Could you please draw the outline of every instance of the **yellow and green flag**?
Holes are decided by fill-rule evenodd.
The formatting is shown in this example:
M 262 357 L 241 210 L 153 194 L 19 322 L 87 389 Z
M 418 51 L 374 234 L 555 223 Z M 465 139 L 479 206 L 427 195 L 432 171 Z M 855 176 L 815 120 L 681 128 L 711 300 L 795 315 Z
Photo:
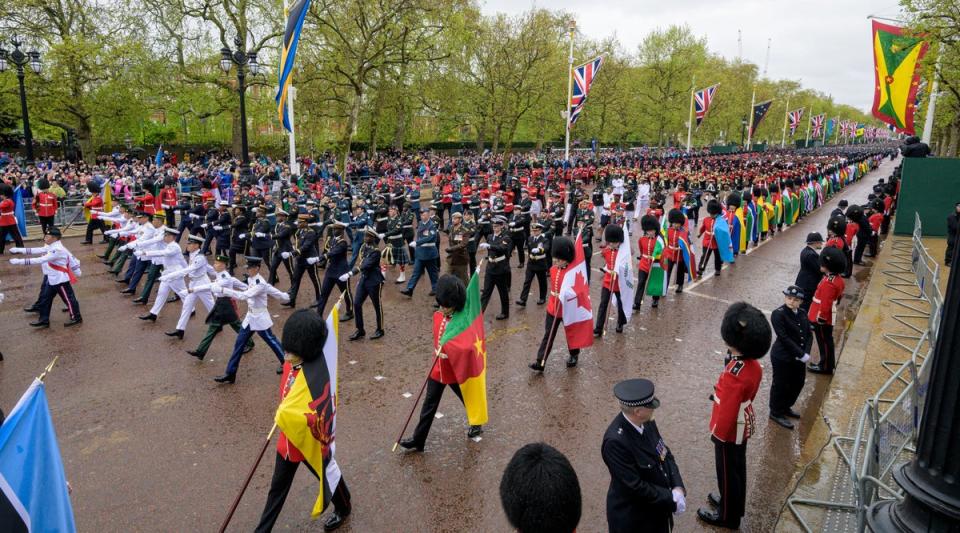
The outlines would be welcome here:
M 882 121 L 893 126 L 899 131 L 908 135 L 915 134 L 914 123 L 915 104 L 920 78 L 917 72 L 919 65 L 929 46 L 927 42 L 920 37 L 907 35 L 902 28 L 873 21 L 873 46 L 875 65 L 875 96 L 872 111 L 873 115 Z

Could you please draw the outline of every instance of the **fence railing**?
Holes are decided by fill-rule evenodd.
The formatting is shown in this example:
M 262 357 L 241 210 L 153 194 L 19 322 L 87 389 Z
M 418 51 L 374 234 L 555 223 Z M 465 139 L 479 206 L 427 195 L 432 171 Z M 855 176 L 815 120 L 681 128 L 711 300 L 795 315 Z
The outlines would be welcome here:
M 913 453 L 930 376 L 932 351 L 936 341 L 942 310 L 943 297 L 940 287 L 940 267 L 922 244 L 922 228 L 919 215 L 915 215 L 915 227 L 910 241 L 893 241 L 891 267 L 881 272 L 890 278 L 884 285 L 902 295 L 889 300 L 907 311 L 891 316 L 914 333 L 907 334 L 885 333 L 883 338 L 911 354 L 907 360 L 883 360 L 882 365 L 892 373 L 875 394 L 865 400 L 853 436 L 834 436 L 831 443 L 845 465 L 852 492 L 852 501 L 810 499 L 792 496 L 788 498 L 787 506 L 802 528 L 809 533 L 814 532 L 800 512 L 800 506 L 817 507 L 831 512 L 854 513 L 858 533 L 866 530 L 866 510 L 878 500 L 902 499 L 901 492 L 892 478 L 892 470 L 910 459 Z

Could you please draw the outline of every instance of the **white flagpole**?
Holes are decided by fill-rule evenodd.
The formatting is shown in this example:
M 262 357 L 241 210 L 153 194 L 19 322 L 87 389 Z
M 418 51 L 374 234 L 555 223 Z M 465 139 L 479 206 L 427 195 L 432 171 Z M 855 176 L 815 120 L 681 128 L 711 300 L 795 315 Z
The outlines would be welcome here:
M 781 143 L 781 148 L 785 148 L 785 139 L 788 120 L 789 110 L 789 95 L 786 101 L 786 107 L 783 124 Z
M 941 61 L 943 54 L 943 47 L 941 44 L 934 70 L 934 76 L 929 98 L 929 102 L 927 107 L 924 127 L 921 137 L 921 142 L 929 144 L 931 140 L 936 104 L 938 96 L 939 74 L 941 66 Z
M 568 26 L 569 32 L 569 47 L 568 70 L 568 89 L 564 115 L 565 115 L 565 161 L 569 162 L 570 144 L 570 120 L 573 78 L 573 68 L 574 58 L 573 53 L 575 30 L 576 32 L 576 24 L 575 20 L 571 19 Z
M 824 114 L 824 122 L 822 128 L 822 145 L 826 146 L 826 136 L 827 122 L 829 119 L 827 118 L 825 112 Z
M 752 134 L 754 126 L 754 121 L 755 109 L 754 111 L 756 92 L 756 85 L 754 85 L 752 95 L 750 108 L 749 115 L 749 121 L 747 139 L 747 151 L 750 151 L 752 144 Z
M 695 75 L 693 75 L 691 83 L 690 104 L 690 108 L 688 118 L 688 130 L 686 148 L 686 152 L 689 153 L 691 149 L 692 137 L 692 125 L 694 118 L 694 106 L 695 84 Z
M 299 165 L 296 159 L 296 148 L 294 118 L 294 101 L 296 94 L 296 90 L 291 81 L 286 100 L 288 119 L 290 130 L 288 133 L 289 145 L 289 165 L 291 176 L 299 175 L 300 172 Z M 288 0 L 284 0 L 284 12 L 285 18 L 284 22 L 289 19 L 289 7 Z M 292 71 L 290 75 L 292 78 Z

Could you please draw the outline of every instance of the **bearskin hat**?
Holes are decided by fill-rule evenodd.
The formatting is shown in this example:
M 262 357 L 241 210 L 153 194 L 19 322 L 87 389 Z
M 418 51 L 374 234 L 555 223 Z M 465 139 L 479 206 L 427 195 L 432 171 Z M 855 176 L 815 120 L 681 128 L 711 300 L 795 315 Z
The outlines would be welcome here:
M 823 249 L 820 254 L 820 265 L 825 268 L 830 272 L 834 274 L 841 274 L 846 268 L 846 257 L 842 250 L 833 246 L 830 246 Z
M 659 225 L 655 216 L 651 215 L 644 215 L 641 219 L 641 228 L 644 232 L 649 231 L 654 231 L 658 229 Z
M 772 332 L 771 327 L 762 311 L 751 305 L 744 302 L 736 302 L 728 307 L 724 315 L 721 326 L 721 336 L 725 343 L 730 347 L 740 353 L 742 357 L 750 359 L 758 359 L 763 357 L 770 348 L 772 340 Z
M 708 201 L 706 208 L 709 215 L 717 215 L 721 213 L 722 209 L 719 202 L 715 198 Z
M 564 236 L 553 238 L 551 253 L 552 257 L 556 259 L 568 262 L 568 263 L 573 261 L 575 256 L 575 246 L 574 242 L 570 237 Z
M 859 205 L 854 205 L 847 207 L 846 214 L 847 218 L 855 222 L 859 222 L 863 217 L 863 208 Z
M 99 184 L 97 182 L 93 181 L 88 181 L 86 185 L 88 191 L 93 194 L 98 194 L 101 192 L 101 188 Z
M 437 303 L 442 307 L 449 308 L 459 311 L 463 309 L 466 299 L 466 289 L 462 281 L 456 276 L 449 274 L 444 274 L 438 279 L 435 290 Z
M 321 357 L 323 353 L 323 347 L 328 335 L 326 322 L 322 315 L 307 309 L 296 310 L 286 321 L 282 331 L 282 339 L 281 343 L 284 351 L 299 356 L 302 360 L 307 362 L 315 360 Z
M 873 201 L 871 205 L 872 209 L 877 212 L 883 212 L 884 210 L 884 204 L 882 200 L 878 198 Z
M 668 211 L 668 222 L 671 224 L 682 224 L 686 221 L 685 217 L 680 209 L 675 208 Z
M 836 235 L 843 235 L 846 229 L 847 221 L 846 217 L 842 215 L 836 215 L 829 220 L 827 225 L 827 229 L 832 232 Z
M 13 188 L 9 185 L 5 183 L 0 182 L 0 196 L 7 198 L 13 198 L 14 194 Z
M 775 183 L 770 185 L 769 190 L 771 194 L 780 192 L 780 188 L 778 184 Z
M 740 193 L 736 192 L 731 192 L 728 196 L 726 200 L 726 205 L 729 207 L 739 208 L 741 205 L 741 198 Z
M 50 188 L 50 183 L 48 179 L 46 178 L 41 178 L 38 182 L 37 186 L 39 190 L 46 190 Z
M 622 243 L 624 239 L 624 234 L 623 229 L 621 226 L 613 224 L 608 224 L 604 230 L 604 241 L 610 243 Z
M 752 193 L 744 191 L 742 195 L 742 202 L 743 204 L 747 204 L 752 201 L 753 197 Z

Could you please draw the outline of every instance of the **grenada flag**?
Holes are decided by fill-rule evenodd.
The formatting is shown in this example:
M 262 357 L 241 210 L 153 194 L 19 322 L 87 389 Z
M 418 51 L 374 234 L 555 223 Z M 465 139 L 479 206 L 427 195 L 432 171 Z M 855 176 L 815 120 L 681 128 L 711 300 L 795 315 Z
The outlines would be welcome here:
M 488 416 L 486 386 L 486 368 L 487 356 L 479 282 L 479 270 L 472 275 L 466 290 L 466 300 L 464 308 L 451 316 L 435 349 L 446 355 L 461 391 L 469 425 L 482 425 L 488 423 Z
M 908 35 L 903 28 L 873 21 L 872 36 L 875 67 L 875 92 L 872 113 L 878 119 L 896 128 L 897 131 L 910 135 L 915 134 L 914 125 L 915 103 L 920 80 L 918 69 L 930 44 L 919 36 Z

